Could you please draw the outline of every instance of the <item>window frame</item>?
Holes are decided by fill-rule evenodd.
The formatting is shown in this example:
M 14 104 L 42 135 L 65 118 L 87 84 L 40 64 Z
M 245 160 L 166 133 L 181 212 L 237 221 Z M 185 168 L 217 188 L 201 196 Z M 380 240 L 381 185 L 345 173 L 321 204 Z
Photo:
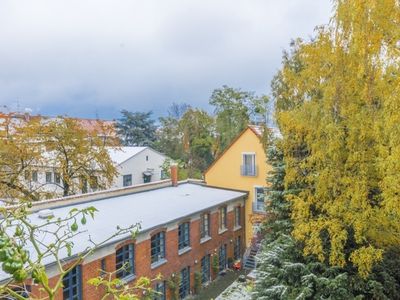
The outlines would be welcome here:
M 180 270 L 180 276 L 181 278 L 179 286 L 179 295 L 180 299 L 183 299 L 189 295 L 190 295 L 190 266 L 188 266 Z
M 180 224 L 179 223 L 178 230 L 178 250 L 182 250 L 190 247 L 191 243 L 190 242 L 190 221 L 187 221 Z
M 107 273 L 107 268 L 106 259 L 104 256 L 100 261 L 100 276 L 106 275 Z
M 244 176 L 255 176 L 257 175 L 256 164 L 256 153 L 254 152 L 243 152 L 242 155 L 242 170 L 241 175 Z M 250 156 L 252 157 L 251 162 L 252 160 L 251 165 L 248 165 L 246 162 L 246 158 L 244 157 L 248 157 Z
M 211 237 L 211 223 L 210 218 L 211 220 L 211 214 L 208 212 L 206 212 L 202 214 L 200 220 L 200 238 L 203 239 L 210 237 Z M 206 223 L 205 220 L 205 219 L 207 219 Z
M 123 175 L 123 187 L 125 187 L 132 186 L 133 182 L 132 179 L 132 177 L 133 179 L 132 174 L 127 174 Z M 130 182 L 130 184 L 126 184 L 126 178 L 129 178 Z
M 54 172 L 54 182 L 57 184 L 61 184 L 61 174 L 58 172 Z
M 166 259 L 166 247 L 165 243 L 166 239 L 166 233 L 165 231 L 161 231 L 152 235 L 150 239 L 150 250 L 151 264 L 154 264 Z M 153 253 L 153 250 L 156 250 L 159 249 L 158 251 Z M 153 245 L 153 243 L 156 243 L 157 241 L 157 245 Z
M 45 182 L 48 183 L 53 183 L 53 173 L 51 172 L 46 171 L 45 174 Z
M 242 221 L 242 215 L 241 206 L 235 206 L 234 211 L 235 227 L 241 227 Z
M 154 291 L 161 293 L 161 295 L 157 294 L 155 295 L 154 300 L 166 300 L 166 281 L 160 281 L 155 284 Z
M 115 258 L 116 276 L 118 278 L 122 279 L 129 278 L 135 276 L 135 248 L 133 243 L 129 243 L 120 247 L 116 250 Z M 129 265 L 122 268 L 126 263 L 129 263 Z
M 228 227 L 227 221 L 227 217 L 228 211 L 227 212 L 227 207 L 226 205 L 219 208 L 219 230 L 222 231 L 227 229 Z
M 201 282 L 203 285 L 211 281 L 211 256 L 212 255 L 208 254 L 204 256 L 203 256 L 201 260 L 201 268 L 200 266 L 201 274 Z
M 219 247 L 218 256 L 218 260 L 219 272 L 226 270 L 227 266 L 227 244 L 224 244 Z M 223 256 L 223 261 L 222 259 Z M 222 265 L 223 262 L 223 267 Z M 222 255 L 223 254 L 225 255 Z
M 63 299 L 66 300 L 81 300 L 82 298 L 82 276 L 81 265 L 78 265 L 73 268 L 66 274 L 64 275 L 63 280 L 63 286 L 62 291 Z M 74 277 L 76 277 L 75 281 L 77 282 L 73 283 Z M 76 294 L 74 294 L 74 288 L 76 288 Z M 68 294 L 68 296 L 65 295 L 66 291 Z
M 34 170 L 33 172 L 32 170 L 31 178 L 32 182 L 38 182 L 38 171 Z
M 265 196 L 266 198 L 265 187 L 263 186 L 254 186 L 254 202 L 253 202 L 255 207 L 255 211 L 261 212 L 265 211 Z M 263 201 L 259 201 L 258 196 L 260 194 L 258 191 L 258 189 L 262 189 L 263 190 L 262 195 L 263 193 Z
M 241 240 L 241 236 L 237 236 L 235 239 L 234 244 L 233 255 L 235 260 L 237 260 L 241 259 L 241 245 L 242 241 Z

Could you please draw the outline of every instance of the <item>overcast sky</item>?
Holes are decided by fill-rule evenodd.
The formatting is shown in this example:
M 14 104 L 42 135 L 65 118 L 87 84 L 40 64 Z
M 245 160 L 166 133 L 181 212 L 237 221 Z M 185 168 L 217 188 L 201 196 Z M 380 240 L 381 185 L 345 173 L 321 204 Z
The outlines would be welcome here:
M 83 117 L 117 118 L 121 109 L 136 111 L 153 110 L 156 116 L 164 115 L 171 102 L 184 102 L 209 110 L 208 101 L 212 90 L 225 84 L 258 93 L 269 93 L 270 81 L 280 66 L 282 50 L 287 49 L 291 39 L 298 37 L 307 38 L 312 35 L 316 25 L 327 24 L 331 15 L 331 0 L 160 0 L 156 1 L 148 0 L 0 0 L 0 104 L 12 110 L 30 108 L 34 114 L 55 115 L 64 114 Z

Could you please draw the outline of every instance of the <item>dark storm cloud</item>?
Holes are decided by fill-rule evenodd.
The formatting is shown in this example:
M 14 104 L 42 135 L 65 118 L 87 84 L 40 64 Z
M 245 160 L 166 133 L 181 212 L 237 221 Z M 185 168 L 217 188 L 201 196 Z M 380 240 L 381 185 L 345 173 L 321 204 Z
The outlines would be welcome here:
M 92 117 L 96 115 L 107 118 L 116 117 L 122 108 L 133 110 L 153 110 L 158 115 L 163 114 L 170 103 L 184 101 L 206 109 L 211 90 L 225 84 L 266 94 L 269 89 L 269 82 L 279 66 L 282 50 L 288 46 L 290 39 L 300 36 L 306 38 L 312 34 L 315 26 L 328 22 L 331 9 L 331 0 L 316 0 L 212 1 L 178 1 L 162 0 L 156 1 L 106 0 L 31 1 L 1 0 L 0 6 L 0 104 L 14 109 L 18 104 L 20 108 L 29 107 L 36 113 L 49 114 L 66 114 Z

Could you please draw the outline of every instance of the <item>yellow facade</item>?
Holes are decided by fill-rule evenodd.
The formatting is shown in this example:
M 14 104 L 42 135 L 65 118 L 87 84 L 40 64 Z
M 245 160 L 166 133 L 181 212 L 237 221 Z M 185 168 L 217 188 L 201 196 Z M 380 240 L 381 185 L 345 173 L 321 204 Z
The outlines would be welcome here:
M 254 209 L 254 204 L 256 203 L 255 194 L 255 187 L 265 187 L 267 174 L 271 167 L 266 162 L 266 157 L 263 146 L 261 141 L 260 132 L 249 126 L 248 128 L 241 133 L 225 151 L 210 167 L 205 173 L 205 180 L 207 185 L 235 189 L 244 190 L 249 192 L 249 197 L 246 203 L 245 213 L 246 233 L 246 245 L 249 246 L 254 235 L 253 226 L 261 221 L 265 216 L 265 212 L 258 209 Z M 244 176 L 240 169 L 243 165 L 243 154 L 255 154 L 255 161 L 256 171 L 254 176 Z

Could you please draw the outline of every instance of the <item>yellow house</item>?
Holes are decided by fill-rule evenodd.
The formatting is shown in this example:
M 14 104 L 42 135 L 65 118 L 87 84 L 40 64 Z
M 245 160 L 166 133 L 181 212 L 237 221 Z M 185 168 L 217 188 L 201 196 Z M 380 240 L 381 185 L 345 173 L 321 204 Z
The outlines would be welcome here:
M 226 149 L 212 164 L 205 172 L 204 176 L 206 184 L 212 186 L 244 190 L 249 192 L 249 198 L 246 202 L 245 214 L 246 234 L 246 244 L 248 247 L 256 233 L 261 221 L 265 218 L 264 188 L 266 185 L 267 172 L 272 168 L 266 162 L 266 156 L 262 142 L 263 131 L 261 126 L 249 125 L 246 129 L 241 132 Z

